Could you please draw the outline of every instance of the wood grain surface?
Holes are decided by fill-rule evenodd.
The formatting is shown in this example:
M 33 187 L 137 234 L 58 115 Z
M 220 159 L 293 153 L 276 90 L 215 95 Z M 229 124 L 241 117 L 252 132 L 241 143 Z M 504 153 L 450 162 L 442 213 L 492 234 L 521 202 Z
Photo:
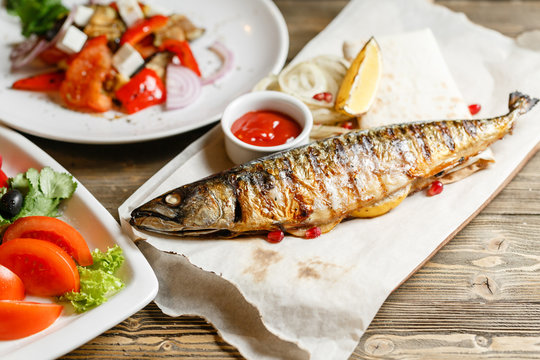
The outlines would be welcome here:
M 470 359 L 485 358 L 508 359 L 540 359 L 540 155 L 536 155 L 494 200 L 424 266 L 389 297 L 360 341 L 351 359 Z M 214 327 L 201 318 L 189 316 L 171 318 L 162 314 L 155 304 L 151 304 L 115 327 L 68 354 L 61 359 L 128 359 L 151 358 L 230 359 L 242 358 L 236 349 L 223 341 Z M 208 127 L 166 139 L 138 144 L 97 146 L 60 143 L 29 136 L 30 139 L 56 159 L 84 184 L 117 220 L 117 208 L 144 182 L 188 145 L 208 130 Z M 473 21 L 511 36 L 516 36 L 525 30 L 540 29 L 540 1 L 499 1 L 445 0 L 435 2 L 464 13 Z M 327 25 L 348 2 L 340 0 L 275 0 L 289 27 L 290 41 L 289 61 L 313 37 Z

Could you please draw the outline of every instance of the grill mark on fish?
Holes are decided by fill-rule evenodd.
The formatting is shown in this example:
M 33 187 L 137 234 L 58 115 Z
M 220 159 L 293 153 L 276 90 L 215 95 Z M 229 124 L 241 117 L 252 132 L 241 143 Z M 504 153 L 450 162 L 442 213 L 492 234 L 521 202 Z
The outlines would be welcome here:
M 342 167 L 346 172 L 347 177 L 348 181 L 348 187 L 354 191 L 359 198 L 361 195 L 356 185 L 356 178 L 358 163 L 358 159 L 351 159 L 348 154 L 345 148 L 348 144 L 344 143 L 349 139 L 345 138 L 335 138 L 334 143 L 337 151 L 336 156 L 339 162 Z
M 294 159 L 291 154 L 286 154 L 288 155 L 283 157 L 284 174 L 285 174 L 289 181 L 289 189 L 291 192 L 291 196 L 294 200 L 294 203 L 290 206 L 297 206 L 293 209 L 288 209 L 292 211 L 294 221 L 301 221 L 307 218 L 312 212 L 307 203 L 304 197 L 300 191 L 300 187 L 303 181 L 297 177 L 295 173 L 292 171 L 294 162 L 300 159 Z
M 463 128 L 468 135 L 472 138 L 476 138 L 477 134 L 477 129 L 476 124 L 474 121 L 470 120 L 463 120 L 462 123 Z
M 426 162 L 430 160 L 431 158 L 431 152 L 429 147 L 426 142 L 426 138 L 424 133 L 421 130 L 420 126 L 417 124 L 413 124 L 407 128 L 412 132 L 417 145 L 420 150 L 423 157 Z
M 446 122 L 442 121 L 435 123 L 437 124 L 436 128 L 438 129 L 442 136 L 445 145 L 447 146 L 449 150 L 454 151 L 455 149 L 455 144 L 451 133 L 447 126 Z
M 374 144 L 372 139 L 366 134 L 362 134 L 360 144 L 365 147 L 367 157 L 368 156 L 380 163 L 383 154 L 378 153 L 378 149 Z M 380 167 L 377 167 L 373 172 L 377 179 L 379 187 L 382 189 L 383 194 L 387 195 L 388 191 L 386 184 L 383 179 Z

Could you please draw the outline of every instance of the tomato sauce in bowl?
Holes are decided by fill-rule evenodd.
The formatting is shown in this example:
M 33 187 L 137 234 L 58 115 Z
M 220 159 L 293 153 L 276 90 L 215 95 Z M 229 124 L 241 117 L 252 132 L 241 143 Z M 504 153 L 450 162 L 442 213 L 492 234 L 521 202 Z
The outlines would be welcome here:
M 313 117 L 308 107 L 300 100 L 290 95 L 274 91 L 258 91 L 242 95 L 230 103 L 224 111 L 221 121 L 221 126 L 224 136 L 224 142 L 226 153 L 231 161 L 237 165 L 251 160 L 296 147 L 307 144 L 313 124 Z
M 231 133 L 242 141 L 252 145 L 265 147 L 285 144 L 291 141 L 299 135 L 302 131 L 302 127 L 290 116 L 277 111 L 269 110 L 258 110 L 248 112 L 243 115 L 234 122 L 231 127 Z

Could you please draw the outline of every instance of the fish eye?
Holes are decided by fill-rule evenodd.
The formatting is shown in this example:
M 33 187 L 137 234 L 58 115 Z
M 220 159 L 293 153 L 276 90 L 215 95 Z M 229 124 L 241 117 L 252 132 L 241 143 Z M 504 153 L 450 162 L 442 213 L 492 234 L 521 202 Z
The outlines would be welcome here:
M 165 201 L 168 205 L 173 206 L 178 206 L 181 202 L 181 198 L 179 194 L 175 193 L 170 193 L 172 194 L 168 194 L 165 198 Z

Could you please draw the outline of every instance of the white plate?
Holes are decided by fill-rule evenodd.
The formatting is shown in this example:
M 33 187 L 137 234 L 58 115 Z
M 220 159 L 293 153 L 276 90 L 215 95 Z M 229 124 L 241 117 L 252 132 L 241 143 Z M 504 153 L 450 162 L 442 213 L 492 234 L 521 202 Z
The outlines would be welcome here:
M 4 360 L 13 359 L 38 359 L 56 358 L 84 344 L 138 311 L 154 299 L 158 289 L 157 278 L 143 255 L 129 238 L 125 236 L 117 222 L 80 182 L 74 196 L 62 204 L 63 218 L 76 227 L 86 239 L 90 249 L 98 248 L 104 250 L 117 244 L 122 248 L 125 258 L 125 263 L 118 274 L 126 284 L 125 288 L 113 296 L 105 303 L 83 314 L 68 314 L 66 310 L 59 319 L 44 331 L 19 340 L 7 341 L 0 341 L 0 358 Z M 33 167 L 39 169 L 47 165 L 57 171 L 67 172 L 61 165 L 31 142 L 19 134 L 0 126 L 0 153 L 3 158 L 2 168 L 9 177 Z M 50 299 L 40 299 L 41 302 L 50 302 Z
M 234 70 L 212 85 L 205 86 L 198 100 L 186 108 L 172 111 L 164 111 L 162 106 L 155 106 L 130 116 L 112 111 L 102 115 L 85 114 L 63 108 L 58 101 L 52 99 L 46 94 L 12 90 L 11 85 L 15 80 L 40 71 L 11 73 L 9 59 L 10 46 L 22 39 L 20 26 L 16 18 L 8 15 L 3 8 L 0 13 L 0 120 L 9 126 L 33 135 L 58 140 L 81 143 L 128 143 L 161 138 L 185 132 L 208 124 L 219 119 L 223 110 L 229 102 L 238 96 L 249 91 L 260 79 L 272 72 L 279 72 L 286 60 L 288 49 L 288 33 L 284 19 L 275 4 L 269 0 L 201 0 L 195 1 L 155 0 L 156 4 L 186 15 L 196 24 L 205 28 L 206 32 L 201 38 L 192 43 L 192 49 L 204 74 L 209 74 L 219 66 L 219 58 L 206 48 L 218 39 L 235 54 Z M 66 7 L 81 0 L 63 0 Z

